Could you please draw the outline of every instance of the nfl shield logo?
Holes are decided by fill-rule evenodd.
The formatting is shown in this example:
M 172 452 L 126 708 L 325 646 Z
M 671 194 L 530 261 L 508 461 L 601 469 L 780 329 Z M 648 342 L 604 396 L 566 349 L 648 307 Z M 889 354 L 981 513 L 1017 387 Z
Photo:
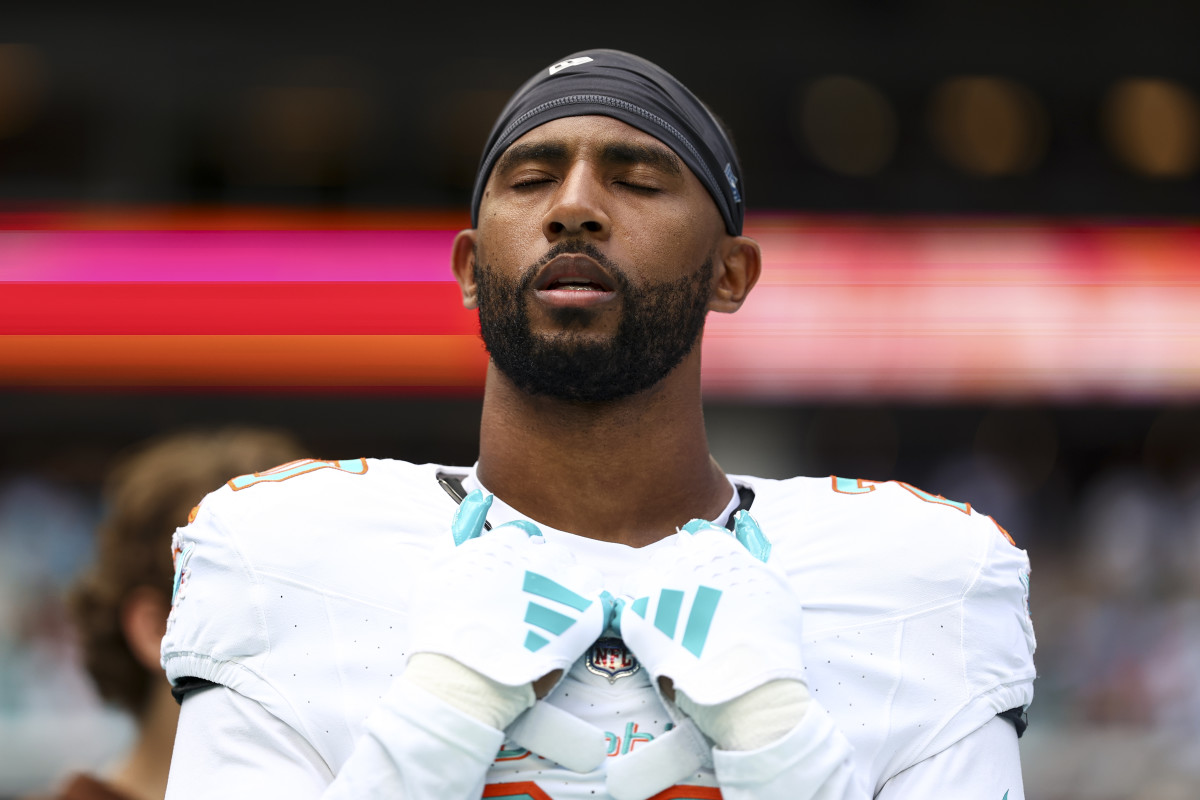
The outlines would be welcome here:
M 621 638 L 605 637 L 596 641 L 586 656 L 585 666 L 591 673 L 607 677 L 610 683 L 614 683 L 617 679 L 635 674 L 640 668 L 640 664 L 627 648 Z

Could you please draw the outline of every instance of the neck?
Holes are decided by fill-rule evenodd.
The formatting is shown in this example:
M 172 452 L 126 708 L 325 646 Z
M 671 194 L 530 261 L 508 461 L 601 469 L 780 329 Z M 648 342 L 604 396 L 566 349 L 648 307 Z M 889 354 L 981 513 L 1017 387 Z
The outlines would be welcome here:
M 156 686 L 154 694 L 147 709 L 138 722 L 138 737 L 128 756 L 116 769 L 109 781 L 114 788 L 136 800 L 151 800 L 165 795 L 172 751 L 178 719 L 179 708 L 164 680 L 161 687 Z
M 701 407 L 697 350 L 651 390 L 618 401 L 585 404 L 531 396 L 516 388 L 502 373 L 490 365 L 484 400 L 478 473 L 481 482 L 513 508 L 550 527 L 601 540 L 641 546 L 665 537 L 692 518 L 713 518 L 722 511 L 732 496 L 732 488 L 709 452 Z

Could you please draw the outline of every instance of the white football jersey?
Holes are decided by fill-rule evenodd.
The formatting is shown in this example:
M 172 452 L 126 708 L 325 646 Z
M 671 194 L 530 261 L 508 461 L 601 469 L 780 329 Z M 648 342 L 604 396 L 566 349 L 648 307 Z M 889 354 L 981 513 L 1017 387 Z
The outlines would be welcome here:
M 168 676 L 179 689 L 194 681 L 220 683 L 257 702 L 304 737 L 335 773 L 353 751 L 366 717 L 407 663 L 408 585 L 437 552 L 455 547 L 449 530 L 457 503 L 436 483 L 439 472 L 464 476 L 468 489 L 476 486 L 471 469 L 362 459 L 299 462 L 236 480 L 205 498 L 191 524 L 176 533 L 176 590 L 162 653 Z M 989 516 L 907 485 L 827 477 L 774 480 L 732 475 L 730 481 L 755 493 L 751 512 L 772 544 L 769 563 L 787 574 L 804 607 L 805 667 L 809 689 L 855 747 L 856 764 L 874 794 L 897 773 L 945 749 L 1008 710 L 1026 708 L 1032 699 L 1034 637 L 1028 611 L 1029 560 Z M 546 699 L 606 732 L 609 758 L 620 758 L 669 729 L 672 723 L 644 672 L 618 638 L 601 639 Z M 486 797 L 567 800 L 606 798 L 603 770 L 578 775 L 513 744 L 504 745 L 489 772 Z M 547 538 L 565 544 L 603 573 L 615 592 L 623 576 L 667 539 L 639 550 L 542 527 Z M 712 772 L 704 769 L 660 797 L 690 800 L 720 798 Z M 497 499 L 488 516 L 493 525 L 522 517 Z

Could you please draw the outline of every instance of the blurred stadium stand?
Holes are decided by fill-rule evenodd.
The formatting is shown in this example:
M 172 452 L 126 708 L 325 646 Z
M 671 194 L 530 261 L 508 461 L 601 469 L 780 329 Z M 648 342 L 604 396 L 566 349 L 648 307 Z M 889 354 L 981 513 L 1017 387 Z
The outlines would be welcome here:
M 464 205 L 485 131 L 509 92 L 545 62 L 583 47 L 610 46 L 651 54 L 699 92 L 736 132 L 752 207 L 820 212 L 1177 215 L 1199 212 L 1200 62 L 1192 53 L 1200 6 L 1164 0 L 1140 2 L 980 2 L 851 0 L 843 3 L 751 3 L 710 14 L 648 4 L 611 4 L 602 20 L 536 15 L 507 4 L 468 4 L 447 15 L 432 4 L 396 6 L 291 4 L 286 15 L 221 1 L 196 9 L 160 7 L 143 14 L 72 3 L 10 5 L 5 10 L 0 53 L 0 196 L 11 202 L 227 203 L 458 208 Z
M 1195 221 L 1200 213 L 1200 3 L 850 0 L 840 3 L 744 4 L 711 12 L 642 5 L 528 9 L 508 4 L 372 8 L 366 4 L 294 5 L 282 13 L 226 2 L 137 13 L 86 3 L 22 4 L 0 12 L 0 293 L 0 365 L 0 524 L 0 799 L 39 789 L 72 766 L 102 766 L 128 741 L 128 723 L 100 705 L 80 672 L 61 606 L 60 590 L 89 558 L 101 476 L 115 455 L 143 438 L 188 426 L 232 422 L 291 427 L 327 459 L 371 455 L 469 464 L 476 457 L 478 383 L 432 385 L 199 385 L 21 377 L 13 370 L 41 330 L 17 313 L 16 283 L 38 290 L 28 244 L 83 230 L 261 230 L 443 228 L 462 218 L 481 143 L 507 92 L 551 59 L 596 44 L 634 50 L 661 62 L 699 92 L 737 133 L 750 207 L 802 239 L 806 231 L 892 247 L 897 226 L 917 233 L 970 229 L 958 246 L 971 263 L 933 288 L 985 286 L 974 267 L 1021 264 L 1012 244 L 1048 235 L 1087 244 L 1070 255 L 1025 261 L 1028 269 L 1102 269 L 1088 260 L 1119 251 L 1130 272 L 1055 282 L 1009 275 L 1022 317 L 990 317 L 991 331 L 966 331 L 906 306 L 877 335 L 876 371 L 842 384 L 777 378 L 740 392 L 712 383 L 707 409 L 715 455 L 729 472 L 899 478 L 995 516 L 1031 552 L 1040 680 L 1023 751 L 1029 800 L 1170 800 L 1200 796 L 1200 308 L 1200 252 Z M 1059 355 L 1034 381 L 994 369 L 981 385 L 883 382 L 896 333 L 918 334 L 950 358 L 957 344 L 1061 320 L 1069 300 L 1074 328 L 1040 330 Z M 752 356 L 769 363 L 828 331 L 788 329 Z M 1073 352 L 1096 356 L 1088 383 L 1062 367 Z M 995 352 L 996 363 L 1029 364 L 1033 352 Z M 923 256 L 900 263 L 901 277 L 938 263 Z M 1114 367 L 1097 355 L 1111 347 L 1133 354 Z M 1109 228 L 1123 231 L 1123 244 L 1092 245 Z M 854 308 L 867 295 L 850 293 L 838 309 Z M 810 269 L 797 286 L 823 285 Z

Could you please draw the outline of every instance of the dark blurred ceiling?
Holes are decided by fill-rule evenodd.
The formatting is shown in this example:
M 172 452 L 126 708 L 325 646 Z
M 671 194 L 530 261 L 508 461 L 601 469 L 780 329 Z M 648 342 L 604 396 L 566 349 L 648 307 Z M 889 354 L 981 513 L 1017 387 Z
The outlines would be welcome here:
M 277 204 L 286 206 L 461 208 L 464 204 L 486 129 L 509 92 L 534 71 L 578 49 L 597 45 L 629 49 L 656 60 L 694 88 L 734 130 L 743 157 L 750 208 L 828 212 L 1181 217 L 1200 213 L 1200 61 L 1194 39 L 1200 30 L 1200 2 L 996 2 L 846 0 L 836 3 L 735 3 L 718 7 L 621 3 L 559 4 L 291 4 L 274 8 L 224 2 L 144 11 L 116 4 L 8 3 L 0 17 L 0 202 L 5 207 L 56 204 Z

